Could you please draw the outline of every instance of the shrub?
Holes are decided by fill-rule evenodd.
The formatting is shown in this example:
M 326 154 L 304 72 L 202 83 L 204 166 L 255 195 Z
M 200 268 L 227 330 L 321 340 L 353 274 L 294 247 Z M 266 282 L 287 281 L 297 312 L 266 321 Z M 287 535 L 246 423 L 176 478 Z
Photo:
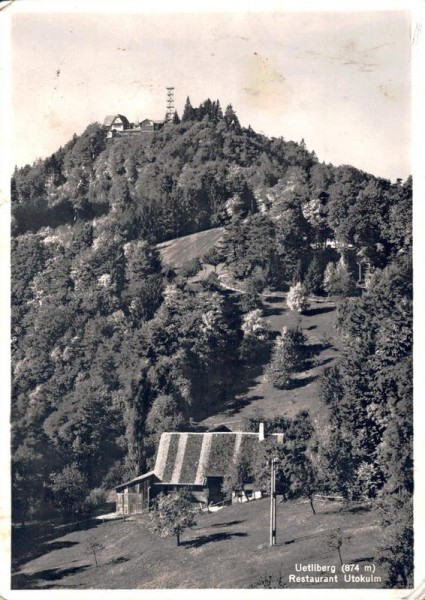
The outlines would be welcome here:
M 84 507 L 87 511 L 91 512 L 103 505 L 107 502 L 108 497 L 109 493 L 107 490 L 100 488 L 96 488 L 92 490 L 87 496 L 84 502 Z
M 198 256 L 192 259 L 185 262 L 182 266 L 180 270 L 180 275 L 186 278 L 195 276 L 201 269 L 202 265 Z

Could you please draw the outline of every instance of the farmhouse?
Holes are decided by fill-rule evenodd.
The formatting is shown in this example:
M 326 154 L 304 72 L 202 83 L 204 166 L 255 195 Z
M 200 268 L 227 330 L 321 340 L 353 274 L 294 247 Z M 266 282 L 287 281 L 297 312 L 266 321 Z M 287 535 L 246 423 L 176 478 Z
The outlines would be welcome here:
M 260 424 L 259 433 L 237 432 L 225 432 L 189 433 L 177 432 L 163 433 L 160 440 L 154 470 L 116 487 L 116 509 L 118 513 L 129 514 L 148 509 L 151 500 L 160 493 L 184 487 L 189 489 L 193 500 L 204 504 L 217 503 L 223 501 L 222 485 L 229 466 L 241 455 L 253 452 L 264 439 L 264 425 Z M 256 496 L 254 488 L 247 481 L 246 494 L 252 497 Z M 283 434 L 271 434 L 277 437 L 278 443 L 283 443 Z

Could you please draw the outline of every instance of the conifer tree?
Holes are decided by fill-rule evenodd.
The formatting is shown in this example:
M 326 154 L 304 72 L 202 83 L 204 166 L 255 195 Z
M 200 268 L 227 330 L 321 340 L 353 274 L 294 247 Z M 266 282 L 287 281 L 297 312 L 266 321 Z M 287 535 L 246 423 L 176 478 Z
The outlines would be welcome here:
M 189 96 L 188 96 L 186 100 L 182 117 L 182 122 L 191 121 L 189 120 L 194 120 L 195 116 L 195 110 L 192 106 L 191 103 Z
M 294 371 L 299 370 L 304 366 L 306 350 L 305 347 L 306 337 L 300 328 L 289 329 L 284 326 L 281 335 L 277 337 L 272 353 L 271 360 L 267 369 L 267 378 L 277 389 L 287 389 L 290 385 L 291 376 Z
M 224 118 L 227 124 L 231 127 L 240 128 L 240 124 L 237 116 L 231 104 L 229 104 L 226 108 Z

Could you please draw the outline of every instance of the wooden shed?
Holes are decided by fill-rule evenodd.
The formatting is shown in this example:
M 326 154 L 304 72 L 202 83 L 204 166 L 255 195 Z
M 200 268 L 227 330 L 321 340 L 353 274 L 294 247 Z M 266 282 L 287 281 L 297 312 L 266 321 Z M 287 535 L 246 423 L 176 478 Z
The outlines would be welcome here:
M 145 510 L 149 507 L 151 496 L 151 488 L 158 479 L 153 471 L 139 476 L 116 487 L 116 512 L 124 515 L 143 512 Z

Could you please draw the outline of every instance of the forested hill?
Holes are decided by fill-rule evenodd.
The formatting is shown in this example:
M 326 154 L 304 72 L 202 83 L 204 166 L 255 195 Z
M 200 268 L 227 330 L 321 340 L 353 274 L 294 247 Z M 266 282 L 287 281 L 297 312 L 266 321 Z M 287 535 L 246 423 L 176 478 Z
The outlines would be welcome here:
M 150 466 L 161 431 L 184 429 L 225 399 L 230 382 L 237 380 L 240 369 L 258 360 L 259 327 L 251 327 L 263 288 L 287 289 L 293 283 L 301 283 L 309 293 L 353 296 L 341 310 L 340 326 L 352 342 L 346 348 L 353 353 L 329 383 L 331 404 L 338 397 L 334 415 L 340 406 L 356 434 L 350 448 L 373 481 L 375 491 L 393 476 L 382 463 L 396 446 L 396 435 L 409 436 L 409 388 L 392 380 L 396 362 L 400 381 L 409 381 L 411 342 L 411 179 L 392 183 L 352 167 L 323 164 L 305 145 L 257 134 L 250 128 L 241 127 L 231 106 L 223 113 L 218 102 L 205 101 L 197 109 L 186 103 L 184 114 L 152 135 L 137 135 L 107 140 L 105 128 L 94 123 L 47 159 L 14 171 L 12 182 L 12 233 L 13 473 L 15 518 L 23 518 L 52 505 L 73 511 L 70 489 L 88 491 L 101 486 L 108 488 Z M 186 281 L 200 265 L 190 264 L 177 273 L 163 266 L 156 243 L 217 226 L 224 227 L 223 241 L 202 260 L 212 266 L 222 263 L 234 279 L 243 283 L 247 293 L 239 297 L 222 288 L 215 273 L 196 287 Z M 360 291 L 347 263 L 360 263 L 368 278 L 366 288 Z M 360 357 L 374 375 L 369 380 L 352 366 Z M 374 446 L 371 450 L 367 419 L 373 419 Z M 376 394 L 393 399 L 394 407 L 376 400 Z M 339 252 L 325 246 L 332 239 Z M 370 315 L 371 328 L 362 325 Z M 399 432 L 394 414 L 401 418 Z

